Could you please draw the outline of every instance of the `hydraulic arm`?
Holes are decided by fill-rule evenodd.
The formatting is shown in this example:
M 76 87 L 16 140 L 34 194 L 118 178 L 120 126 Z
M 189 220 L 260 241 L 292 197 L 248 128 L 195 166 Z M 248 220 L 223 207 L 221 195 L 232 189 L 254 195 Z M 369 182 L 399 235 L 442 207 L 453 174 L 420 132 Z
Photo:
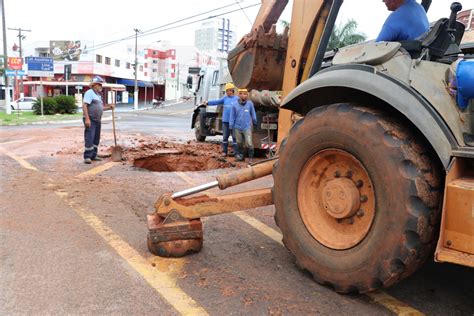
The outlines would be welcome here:
M 153 254 L 166 257 L 179 257 L 202 250 L 203 234 L 201 217 L 216 215 L 269 205 L 273 204 L 271 188 L 266 188 L 224 195 L 201 195 L 193 197 L 189 196 L 217 187 L 221 190 L 265 176 L 270 175 L 276 159 L 272 159 L 245 169 L 239 170 L 218 176 L 215 181 L 176 193 L 164 193 L 155 204 L 155 213 L 148 215 L 148 248 Z

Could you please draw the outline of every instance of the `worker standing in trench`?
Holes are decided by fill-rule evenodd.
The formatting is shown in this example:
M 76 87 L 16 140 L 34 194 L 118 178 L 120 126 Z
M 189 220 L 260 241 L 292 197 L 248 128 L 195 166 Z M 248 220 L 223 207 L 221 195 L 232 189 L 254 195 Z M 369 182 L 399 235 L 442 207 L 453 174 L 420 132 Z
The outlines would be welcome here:
M 223 98 L 204 102 L 205 105 L 214 106 L 222 104 L 223 105 L 222 124 L 223 133 L 222 150 L 224 158 L 228 155 L 228 138 L 232 133 L 232 137 L 233 143 L 232 145 L 233 149 L 233 153 L 236 154 L 237 152 L 236 138 L 231 128 L 229 128 L 230 113 L 232 108 L 233 103 L 237 102 L 239 98 L 234 95 L 235 91 L 235 86 L 231 83 L 227 83 L 225 86 L 225 92 L 226 94 Z
M 249 163 L 252 163 L 253 159 L 254 151 L 252 136 L 252 127 L 257 124 L 257 118 L 253 102 L 248 100 L 248 89 L 239 89 L 239 98 L 237 102 L 233 104 L 230 114 L 229 126 L 234 132 L 237 142 L 238 150 L 236 156 L 236 161 L 244 161 L 244 144 L 248 151 Z
M 85 146 L 84 153 L 84 163 L 89 165 L 93 161 L 103 160 L 97 156 L 101 132 L 101 120 L 103 111 L 112 109 L 115 105 L 113 104 L 104 105 L 102 99 L 101 93 L 104 80 L 99 76 L 95 76 L 90 83 L 90 89 L 85 93 L 83 101 L 83 121 L 85 126 L 84 137 Z

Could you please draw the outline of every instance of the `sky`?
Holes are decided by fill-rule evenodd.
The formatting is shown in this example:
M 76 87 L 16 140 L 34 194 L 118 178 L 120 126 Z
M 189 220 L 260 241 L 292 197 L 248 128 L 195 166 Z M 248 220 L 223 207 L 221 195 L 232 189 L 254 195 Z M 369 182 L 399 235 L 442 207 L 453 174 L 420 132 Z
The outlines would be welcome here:
M 19 28 L 32 30 L 24 34 L 26 38 L 23 42 L 24 50 L 33 47 L 37 41 L 62 40 L 81 40 L 94 41 L 95 45 L 133 35 L 135 27 L 143 31 L 158 27 L 181 19 L 228 5 L 227 8 L 200 16 L 193 19 L 193 21 L 229 11 L 236 11 L 225 15 L 237 26 L 237 33 L 239 38 L 249 31 L 252 23 L 258 12 L 259 5 L 241 11 L 239 7 L 245 7 L 260 3 L 260 0 L 239 0 L 238 5 L 236 0 L 136 0 L 132 1 L 118 0 L 83 0 L 79 1 L 59 0 L 4 0 L 5 6 L 7 28 Z M 383 3 L 379 0 L 345 0 L 338 18 L 338 24 L 352 18 L 358 22 L 359 30 L 367 35 L 369 39 L 375 38 L 389 13 Z M 191 25 L 139 38 L 139 45 L 151 45 L 156 42 L 166 40 L 178 45 L 194 45 L 194 30 L 200 23 Z M 434 21 L 442 17 L 448 17 L 451 0 L 433 0 L 428 16 L 430 21 Z M 9 55 L 13 56 L 11 48 L 14 43 L 18 43 L 17 32 L 8 30 L 7 34 Z M 291 0 L 281 18 L 282 20 L 291 21 Z M 464 9 L 474 8 L 473 0 L 457 0 L 463 4 Z M 133 40 L 128 40 L 114 47 L 118 48 L 122 45 L 133 45 Z

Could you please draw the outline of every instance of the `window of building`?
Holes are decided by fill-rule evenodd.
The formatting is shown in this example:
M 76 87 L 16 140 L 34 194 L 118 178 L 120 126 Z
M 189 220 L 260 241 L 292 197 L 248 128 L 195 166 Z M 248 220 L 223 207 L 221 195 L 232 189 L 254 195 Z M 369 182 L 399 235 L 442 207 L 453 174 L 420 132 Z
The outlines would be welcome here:
M 98 63 L 102 63 L 102 56 L 100 55 L 96 55 L 96 62 Z
M 131 67 L 131 63 L 127 62 L 126 63 L 126 69 L 130 69 Z
M 142 64 L 139 68 L 139 71 L 142 72 L 143 72 L 143 68 Z
M 212 82 L 212 86 L 216 86 L 217 84 L 219 71 L 216 70 L 215 72 L 214 70 Z
M 156 73 L 157 71 L 157 69 L 152 69 L 152 72 Z
M 50 57 L 50 54 L 47 52 L 40 52 L 39 55 L 39 57 Z
M 115 65 L 116 67 L 120 67 L 120 60 L 116 59 L 115 61 Z
M 111 58 L 109 57 L 105 57 L 105 63 L 106 65 L 110 65 L 111 63 Z
M 152 64 L 157 64 L 159 62 L 156 60 L 151 61 L 154 63 Z

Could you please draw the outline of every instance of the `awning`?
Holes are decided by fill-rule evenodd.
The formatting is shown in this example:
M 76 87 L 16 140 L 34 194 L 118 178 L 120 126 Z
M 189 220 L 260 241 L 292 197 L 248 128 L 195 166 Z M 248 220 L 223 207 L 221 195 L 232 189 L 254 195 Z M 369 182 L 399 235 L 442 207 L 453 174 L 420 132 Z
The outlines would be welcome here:
M 43 86 L 67 86 L 65 85 L 72 86 L 89 86 L 90 82 L 74 82 L 56 81 L 42 81 Z M 102 87 L 116 91 L 125 91 L 126 87 L 122 84 L 104 83 Z M 23 84 L 26 85 L 39 85 L 42 83 L 39 81 L 24 81 Z
M 126 86 L 134 86 L 135 84 L 134 80 L 130 79 L 117 79 L 117 83 L 122 84 Z M 138 88 L 139 87 L 143 87 L 152 88 L 153 86 L 153 84 L 149 82 L 141 81 L 137 81 Z

